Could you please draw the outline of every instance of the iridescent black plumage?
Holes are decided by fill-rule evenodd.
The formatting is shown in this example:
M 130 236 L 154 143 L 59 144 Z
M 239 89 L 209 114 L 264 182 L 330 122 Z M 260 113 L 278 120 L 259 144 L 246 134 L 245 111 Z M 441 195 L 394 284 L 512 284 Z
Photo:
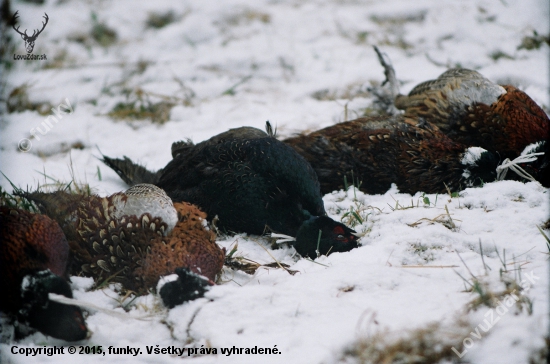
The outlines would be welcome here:
M 302 223 L 312 216 L 321 216 L 326 215 L 316 174 L 307 161 L 292 149 L 269 134 L 254 128 L 244 127 L 228 131 L 196 145 L 188 141 L 174 143 L 172 147 L 173 158 L 166 167 L 157 172 L 149 172 L 154 177 L 152 182 L 163 189 L 175 201 L 185 201 L 198 205 L 212 218 L 217 215 L 219 219 L 218 227 L 227 231 L 260 234 L 270 231 L 295 236 Z M 104 162 L 111 167 L 126 181 L 132 182 L 135 171 L 141 171 L 142 167 L 125 160 L 116 160 L 104 156 Z M 311 233 L 317 236 L 318 230 Z

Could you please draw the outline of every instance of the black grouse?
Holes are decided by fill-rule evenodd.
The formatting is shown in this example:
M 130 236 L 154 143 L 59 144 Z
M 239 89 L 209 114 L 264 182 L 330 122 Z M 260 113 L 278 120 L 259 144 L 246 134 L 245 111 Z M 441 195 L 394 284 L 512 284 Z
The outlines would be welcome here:
M 294 150 L 274 137 L 271 127 L 267 122 L 267 133 L 252 127 L 235 128 L 195 145 L 190 141 L 175 142 L 172 146 L 172 159 L 166 167 L 156 172 L 151 172 L 136 164 L 126 157 L 122 159 L 103 158 L 104 163 L 116 171 L 123 180 L 130 185 L 137 183 L 152 183 L 165 190 L 173 201 L 185 201 L 198 205 L 211 218 L 218 215 L 220 228 L 227 231 L 260 234 L 272 232 L 295 236 L 300 231 L 295 247 L 301 255 L 311 255 L 311 246 L 319 247 L 319 254 L 348 251 L 358 246 L 355 232 L 344 225 L 329 218 L 318 219 L 326 215 L 316 173 L 305 159 Z M 323 231 L 319 238 L 319 230 Z

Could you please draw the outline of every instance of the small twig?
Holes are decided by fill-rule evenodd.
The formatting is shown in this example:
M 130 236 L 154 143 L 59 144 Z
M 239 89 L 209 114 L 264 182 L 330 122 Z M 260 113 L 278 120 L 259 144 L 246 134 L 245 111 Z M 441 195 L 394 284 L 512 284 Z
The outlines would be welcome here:
M 286 271 L 290 274 L 293 275 L 289 270 L 282 265 L 281 264 L 264 246 L 257 242 L 258 241 L 253 240 L 254 242 L 266 251 L 277 264 L 280 268 L 285 270 Z

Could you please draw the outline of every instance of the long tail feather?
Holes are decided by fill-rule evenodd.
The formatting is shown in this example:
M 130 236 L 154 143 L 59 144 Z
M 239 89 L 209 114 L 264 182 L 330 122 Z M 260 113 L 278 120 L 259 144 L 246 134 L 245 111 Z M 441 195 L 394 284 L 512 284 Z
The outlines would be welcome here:
M 124 156 L 124 159 L 115 159 L 104 156 L 103 157 L 102 161 L 119 175 L 124 182 L 131 186 L 142 183 L 157 184 L 159 177 L 159 172 L 151 172 L 144 167 L 131 161 L 128 157 Z

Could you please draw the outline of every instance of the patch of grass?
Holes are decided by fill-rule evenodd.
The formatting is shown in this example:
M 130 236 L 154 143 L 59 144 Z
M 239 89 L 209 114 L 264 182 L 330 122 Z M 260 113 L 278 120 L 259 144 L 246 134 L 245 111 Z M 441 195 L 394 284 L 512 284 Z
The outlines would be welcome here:
M 426 15 L 427 11 L 420 11 L 415 14 L 397 15 L 393 15 L 383 16 L 374 14 L 370 18 L 371 21 L 379 25 L 386 26 L 390 27 L 401 26 L 407 23 L 420 23 L 424 22 Z
M 439 223 L 441 224 L 450 230 L 455 232 L 459 230 L 451 216 L 446 205 L 445 206 L 446 214 L 441 214 L 431 219 L 426 218 L 422 218 L 413 223 L 407 225 L 412 227 L 416 227 L 425 222 L 430 224 Z M 461 221 L 460 219 L 455 221 Z
M 408 50 L 415 47 L 404 39 L 406 32 L 404 28 L 408 23 L 420 23 L 424 22 L 426 14 L 425 10 L 414 14 L 389 16 L 371 15 L 370 20 L 383 28 L 384 32 L 378 36 L 373 35 L 371 43 L 379 46 L 389 46 L 398 48 L 404 50 Z
M 95 12 L 91 12 L 91 22 L 92 26 L 90 30 L 76 33 L 72 34 L 67 38 L 70 40 L 82 44 L 89 50 L 94 45 L 99 45 L 106 48 L 114 44 L 117 40 L 118 36 L 115 30 L 106 25 L 107 24 L 99 20 L 97 15 Z
M 533 35 L 531 36 L 526 36 L 522 39 L 521 44 L 516 48 L 519 50 L 524 49 L 529 50 L 533 50 L 538 49 L 545 43 L 550 46 L 550 35 L 539 35 L 537 31 L 533 31 Z
M 52 57 L 48 57 L 48 61 L 44 64 L 43 69 L 56 69 L 70 67 L 76 65 L 76 60 L 74 57 L 70 56 L 66 49 L 61 49 L 56 52 Z
M 164 27 L 176 21 L 175 13 L 171 10 L 162 13 L 158 12 L 149 12 L 146 22 L 146 27 L 151 28 L 159 29 Z
M 491 52 L 489 55 L 489 57 L 495 61 L 497 61 L 500 59 L 505 59 L 512 60 L 516 59 L 512 56 L 500 50 L 498 50 Z
M 367 31 L 358 31 L 356 34 L 356 43 L 359 44 L 366 44 L 369 42 L 367 42 L 369 34 L 369 32 Z
M 71 159 L 69 167 L 71 179 L 68 183 L 60 180 L 46 174 L 45 170 L 41 172 L 36 171 L 44 176 L 44 184 L 38 186 L 35 192 L 44 192 L 63 191 L 68 192 L 72 194 L 77 194 L 86 197 L 90 196 L 94 194 L 92 189 L 87 182 L 81 182 L 76 180 L 74 170 L 72 159 Z
M 505 301 L 512 299 L 514 299 L 518 314 L 524 310 L 530 315 L 533 313 L 533 303 L 530 298 L 522 294 L 523 288 L 516 280 L 506 275 L 501 277 L 501 281 L 506 287 L 502 290 L 496 291 L 492 289 L 488 283 L 477 277 L 473 278 L 472 281 L 471 292 L 476 293 L 478 296 L 469 303 L 468 308 L 470 310 L 475 311 L 481 306 L 485 306 L 491 308 L 495 308 L 500 305 Z
M 151 103 L 147 102 L 143 103 L 137 100 L 117 103 L 108 115 L 113 118 L 119 120 L 123 119 L 140 120 L 148 119 L 155 123 L 162 124 L 169 120 L 170 115 L 170 111 L 174 104 L 165 102 Z
M 431 206 L 431 202 L 428 196 L 424 193 L 423 192 L 420 198 L 423 203 L 425 207 L 429 207 Z M 437 193 L 435 199 L 435 200 L 433 204 L 433 207 L 436 207 L 438 197 Z
M 9 93 L 6 103 L 8 113 L 21 112 L 29 110 L 38 112 L 39 114 L 44 116 L 49 114 L 53 106 L 48 102 L 36 102 L 30 101 L 29 94 L 29 89 L 33 86 L 29 83 L 25 83 L 15 88 Z
M 514 268 L 511 272 L 507 267 L 505 251 L 503 251 L 504 260 L 501 257 L 497 250 L 496 250 L 503 267 L 500 270 L 499 281 L 504 285 L 504 289 L 496 290 L 493 285 L 489 282 L 488 268 L 483 258 L 483 250 L 481 240 L 480 245 L 481 258 L 486 271 L 485 276 L 475 276 L 468 267 L 458 252 L 457 254 L 469 273 L 471 278 L 468 280 L 455 271 L 465 283 L 469 287 L 466 291 L 472 292 L 478 295 L 467 306 L 467 311 L 475 311 L 482 306 L 490 308 L 495 308 L 502 305 L 504 300 L 508 307 L 512 307 L 509 303 L 515 304 L 517 313 L 521 313 L 524 309 L 530 316 L 533 312 L 533 303 L 530 298 L 525 295 L 524 291 L 530 287 L 525 280 L 521 279 L 521 265 L 517 265 L 515 256 L 512 263 Z
M 525 201 L 525 197 L 521 194 L 518 194 L 514 199 L 513 197 L 512 201 L 517 202 L 521 202 Z
M 349 207 L 349 210 L 344 213 L 341 218 L 341 222 L 350 227 L 350 228 L 354 228 L 367 222 L 369 216 L 373 213 L 376 208 L 372 206 L 366 206 L 363 202 L 355 200 L 352 206 Z M 368 233 L 369 229 L 366 231 L 361 232 L 363 233 Z
M 339 89 L 324 89 L 316 91 L 311 94 L 311 97 L 319 101 L 353 100 L 358 97 L 362 97 L 366 98 L 372 95 L 363 87 L 363 83 L 359 82 L 353 82 Z
M 419 206 L 415 206 L 411 198 L 411 205 L 409 206 L 404 206 L 400 204 L 399 200 L 395 200 L 392 195 L 392 200 L 393 198 L 396 204 L 393 206 L 388 203 L 388 205 L 392 211 L 399 210 L 404 210 L 414 208 Z
M 421 200 L 423 205 L 422 207 L 436 207 L 437 201 L 437 194 L 433 205 L 434 206 L 431 206 L 432 204 L 428 196 L 424 193 L 418 198 L 416 205 L 415 205 L 413 200 L 411 198 L 411 205 L 409 206 L 402 205 L 399 201 L 392 197 L 396 203 L 394 207 L 388 204 L 388 205 L 392 211 L 399 210 L 404 210 L 413 208 L 417 208 L 421 207 L 420 204 Z M 447 213 L 448 215 L 448 210 Z
M 0 185 L 0 206 L 5 206 L 25 210 L 34 213 L 40 212 L 39 211 L 38 207 L 32 202 L 21 196 L 14 195 L 7 192 Z
M 436 259 L 434 255 L 433 250 L 442 250 L 444 246 L 436 245 L 431 246 L 425 245 L 421 243 L 411 243 L 410 246 L 412 253 L 417 255 L 421 257 L 424 261 L 429 262 L 433 261 Z
M 100 46 L 104 47 L 108 47 L 114 44 L 117 40 L 117 34 L 115 30 L 109 27 L 104 23 L 99 21 L 95 12 L 92 12 L 91 15 L 92 23 L 91 36 Z
M 230 15 L 225 17 L 222 22 L 225 25 L 229 26 L 233 26 L 246 25 L 252 22 L 257 21 L 267 24 L 271 22 L 271 15 L 267 13 L 247 8 L 234 13 Z
M 362 183 L 359 178 L 355 178 L 353 171 L 351 171 L 351 176 L 352 184 L 350 187 L 348 184 L 348 180 L 346 175 L 344 175 L 344 187 L 347 192 L 349 189 L 353 189 L 353 203 L 346 212 L 343 213 L 341 217 L 341 222 L 347 226 L 351 228 L 356 228 L 354 227 L 364 224 L 368 220 L 368 216 L 372 214 L 375 209 L 379 209 L 375 207 L 369 205 L 365 205 L 363 201 L 358 200 L 356 194 L 359 189 L 360 192 L 360 187 Z M 360 232 L 365 235 L 372 229 L 370 228 Z M 340 213 L 341 209 L 337 212 Z
M 447 327 L 438 322 L 428 324 L 423 327 L 397 334 L 386 331 L 365 337 L 359 339 L 344 350 L 340 358 L 340 362 L 351 362 L 361 364 L 396 363 L 438 363 L 445 360 L 449 362 L 456 362 L 457 357 L 452 348 L 461 348 L 463 339 L 469 335 L 471 327 L 466 320 L 456 320 L 452 326 Z
M 127 101 L 117 103 L 108 114 L 111 118 L 118 120 L 144 120 L 148 119 L 154 123 L 162 124 L 169 120 L 171 109 L 175 106 L 176 102 L 171 98 L 166 98 L 169 99 L 157 102 L 151 101 L 150 97 L 151 94 L 139 89 L 134 92 L 128 92 Z

